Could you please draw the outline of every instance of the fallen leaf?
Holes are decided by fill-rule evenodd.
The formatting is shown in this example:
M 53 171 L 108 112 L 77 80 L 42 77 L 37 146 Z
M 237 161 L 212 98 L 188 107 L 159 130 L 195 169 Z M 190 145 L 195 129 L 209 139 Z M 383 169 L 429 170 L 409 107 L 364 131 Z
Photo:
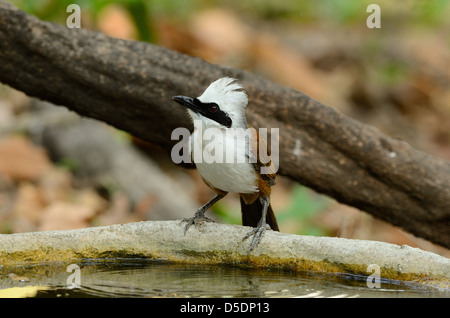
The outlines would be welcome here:
M 202 11 L 193 17 L 190 24 L 190 30 L 195 38 L 199 40 L 204 46 L 215 53 L 216 60 L 222 59 L 226 56 L 234 55 L 235 56 L 243 54 L 248 51 L 251 35 L 249 28 L 230 10 L 216 8 Z
M 36 180 L 47 172 L 52 168 L 52 164 L 45 151 L 41 148 L 34 145 L 24 137 L 18 136 L 9 136 L 0 140 L 0 173 L 14 180 Z
M 64 169 L 58 168 L 54 168 L 47 173 L 41 178 L 39 180 L 39 187 L 43 200 L 48 204 L 55 201 L 63 201 L 67 199 L 72 189 L 73 175 L 68 171 Z
M 327 92 L 326 87 L 322 84 L 321 79 L 310 62 L 299 52 L 293 50 L 285 46 L 275 37 L 271 33 L 259 33 L 254 40 L 254 59 L 260 69 L 271 78 L 280 83 L 301 91 L 310 96 L 318 100 L 327 101 Z
M 96 215 L 96 211 L 95 207 L 72 203 L 64 202 L 54 202 L 43 211 L 41 216 L 39 229 L 40 231 L 55 230 L 62 230 L 84 228 L 90 225 L 90 220 Z
M 108 4 L 103 8 L 99 14 L 98 21 L 98 26 L 101 31 L 106 34 L 112 37 L 120 38 L 125 39 L 136 39 L 136 31 L 129 13 L 121 6 L 116 4 Z
M 20 222 L 17 224 L 26 225 L 25 228 L 19 229 L 15 229 L 15 231 L 19 231 L 21 232 L 28 229 L 28 226 L 36 227 L 38 223 L 40 218 L 41 212 L 45 209 L 45 204 L 43 201 L 40 190 L 36 185 L 29 182 L 23 182 L 18 185 L 15 203 L 12 208 L 12 214 L 15 219 L 21 219 L 25 222 Z

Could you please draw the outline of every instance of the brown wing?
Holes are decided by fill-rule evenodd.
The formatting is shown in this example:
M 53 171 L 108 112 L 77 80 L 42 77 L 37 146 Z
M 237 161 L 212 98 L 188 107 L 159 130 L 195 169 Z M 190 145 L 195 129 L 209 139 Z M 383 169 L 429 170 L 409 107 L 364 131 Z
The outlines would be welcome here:
M 250 139 L 249 151 L 252 157 L 256 159 L 255 168 L 260 174 L 262 179 L 268 182 L 269 185 L 271 186 L 275 184 L 276 172 L 270 156 L 270 151 L 267 146 L 265 139 L 260 136 L 256 129 L 250 127 L 252 136 Z

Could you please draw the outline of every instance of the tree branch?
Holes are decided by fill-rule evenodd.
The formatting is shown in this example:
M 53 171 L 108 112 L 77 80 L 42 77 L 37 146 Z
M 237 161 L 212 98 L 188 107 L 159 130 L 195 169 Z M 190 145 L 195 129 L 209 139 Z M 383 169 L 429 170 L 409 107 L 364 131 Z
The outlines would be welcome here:
M 177 141 L 170 141 L 171 130 L 179 126 L 192 127 L 184 111 L 172 103 L 171 96 L 181 94 L 198 96 L 209 83 L 222 76 L 237 77 L 247 89 L 250 102 L 247 111 L 249 123 L 256 127 L 280 128 L 280 173 L 348 205 L 354 206 L 416 235 L 450 248 L 450 164 L 414 149 L 405 142 L 392 138 L 371 127 L 357 122 L 293 89 L 283 87 L 244 71 L 209 64 L 202 60 L 146 43 L 111 38 L 103 34 L 83 29 L 69 29 L 64 26 L 41 21 L 0 0 L 0 81 L 28 94 L 66 107 L 82 115 L 98 119 L 169 150 Z M 295 153 L 300 141 L 302 151 L 300 157 Z

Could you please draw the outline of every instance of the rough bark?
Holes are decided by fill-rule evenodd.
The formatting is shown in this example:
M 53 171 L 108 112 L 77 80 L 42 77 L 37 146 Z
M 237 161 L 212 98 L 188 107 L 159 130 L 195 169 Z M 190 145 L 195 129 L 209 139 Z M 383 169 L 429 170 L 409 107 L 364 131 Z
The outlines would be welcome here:
M 198 58 L 191 57 L 150 44 L 111 38 L 103 34 L 83 29 L 69 29 L 64 26 L 41 21 L 19 10 L 10 4 L 0 0 L 0 81 L 32 96 L 65 106 L 81 115 L 96 118 L 169 150 L 177 141 L 170 141 L 171 131 L 179 126 L 192 127 L 185 112 L 170 100 L 173 95 L 185 95 L 198 96 L 209 83 L 222 76 L 237 77 L 246 87 L 250 102 L 247 112 L 249 123 L 257 127 L 280 128 L 280 173 L 348 205 L 354 206 L 416 235 L 450 248 L 450 163 L 416 150 L 405 142 L 389 137 L 376 129 L 353 120 L 295 90 L 281 86 L 244 71 L 209 64 Z M 296 153 L 301 144 L 301 155 Z

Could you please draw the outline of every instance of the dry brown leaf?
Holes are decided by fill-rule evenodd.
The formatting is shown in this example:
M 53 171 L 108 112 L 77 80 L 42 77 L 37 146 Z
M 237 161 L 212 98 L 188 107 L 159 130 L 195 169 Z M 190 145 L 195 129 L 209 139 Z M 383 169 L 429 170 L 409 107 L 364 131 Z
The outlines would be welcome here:
M 108 202 L 103 198 L 94 190 L 91 188 L 85 188 L 77 191 L 74 200 L 75 203 L 84 206 L 90 207 L 94 209 L 95 213 L 100 213 L 108 208 Z
M 221 59 L 225 56 L 240 55 L 247 51 L 248 51 L 251 34 L 247 26 L 230 10 L 216 8 L 202 11 L 194 16 L 191 20 L 190 29 L 194 37 L 196 38 L 209 50 L 215 53 L 215 60 Z
M 320 100 L 326 100 L 326 88 L 321 84 L 320 79 L 310 62 L 298 52 L 296 52 L 284 46 L 272 35 L 268 33 L 261 33 L 255 38 L 254 53 L 254 57 L 258 67 L 264 71 L 267 75 L 281 84 L 286 85 L 301 91 L 314 98 Z
M 182 28 L 175 24 L 171 21 L 164 19 L 158 19 L 156 22 L 156 27 L 158 35 L 158 44 L 162 46 L 185 54 L 192 55 L 194 54 L 195 48 L 199 46 L 198 40 L 193 36 L 189 30 Z
M 33 224 L 33 226 L 37 226 L 42 212 L 45 208 L 45 204 L 40 192 L 39 188 L 35 185 L 31 183 L 27 182 L 23 182 L 18 185 L 15 204 L 12 209 L 12 214 L 13 218 L 19 219 L 23 219 L 26 223 L 19 223 L 23 225 L 27 223 Z
M 61 201 L 66 200 L 72 189 L 72 184 L 73 178 L 72 174 L 68 171 L 63 169 L 58 168 L 54 168 L 47 173 L 39 179 L 39 187 L 43 200 L 48 204 L 55 201 Z
M 14 180 L 35 180 L 37 179 L 46 173 L 52 168 L 52 164 L 48 158 L 44 150 L 34 145 L 24 137 L 18 136 L 10 136 L 0 140 L 0 173 Z
M 130 214 L 131 206 L 130 200 L 124 193 L 118 192 L 113 195 L 111 199 L 111 203 L 108 209 L 103 212 L 99 217 L 95 219 L 96 223 L 103 225 L 119 224 L 144 220 L 146 218 L 139 218 L 136 213 Z
M 95 208 L 93 207 L 77 204 L 65 202 L 54 202 L 43 211 L 39 228 L 40 231 L 84 228 L 89 226 L 90 220 L 95 216 L 96 212 Z
M 143 197 L 136 205 L 135 207 L 135 211 L 136 215 L 143 219 L 144 219 L 148 216 L 147 215 L 153 206 L 158 202 L 158 198 L 155 194 L 149 193 Z
M 121 6 L 117 4 L 107 4 L 101 11 L 98 18 L 98 26 L 101 31 L 110 36 L 113 37 L 125 39 L 136 39 L 136 30 L 132 22 L 132 20 L 128 12 Z

